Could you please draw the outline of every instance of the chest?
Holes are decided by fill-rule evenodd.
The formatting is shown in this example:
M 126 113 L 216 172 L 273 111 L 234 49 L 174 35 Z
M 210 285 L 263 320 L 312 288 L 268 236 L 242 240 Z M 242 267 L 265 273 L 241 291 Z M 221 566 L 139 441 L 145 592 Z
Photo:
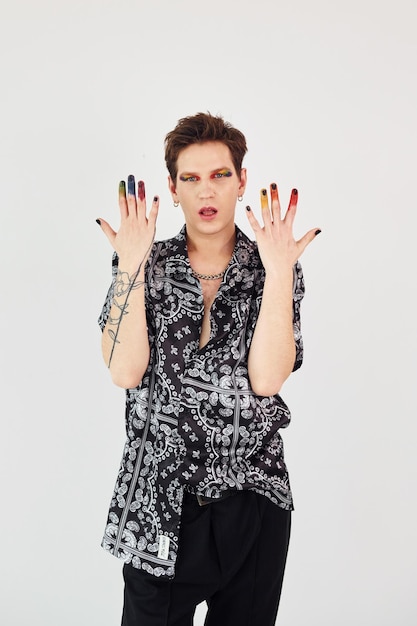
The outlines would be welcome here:
M 216 280 L 202 280 L 201 283 L 203 296 L 204 310 L 201 329 L 199 345 L 200 349 L 206 345 L 210 338 L 210 310 L 215 298 L 221 283 L 221 278 Z

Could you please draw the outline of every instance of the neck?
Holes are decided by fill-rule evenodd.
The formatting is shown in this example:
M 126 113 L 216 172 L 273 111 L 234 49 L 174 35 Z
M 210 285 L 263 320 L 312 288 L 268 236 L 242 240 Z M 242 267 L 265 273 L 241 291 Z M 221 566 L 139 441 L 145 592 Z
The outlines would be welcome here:
M 202 258 L 210 258 L 214 255 L 222 255 L 226 254 L 230 257 L 234 249 L 236 236 L 235 233 L 235 227 L 233 223 L 233 228 L 227 230 L 227 232 L 223 231 L 219 233 L 211 234 L 192 233 L 187 227 L 187 246 L 188 252 L 195 254 Z
M 187 232 L 187 247 L 190 264 L 195 271 L 205 274 L 216 274 L 225 269 L 229 262 L 233 252 L 236 238 L 234 224 L 233 230 L 228 232 L 223 232 L 210 235 L 204 235 Z

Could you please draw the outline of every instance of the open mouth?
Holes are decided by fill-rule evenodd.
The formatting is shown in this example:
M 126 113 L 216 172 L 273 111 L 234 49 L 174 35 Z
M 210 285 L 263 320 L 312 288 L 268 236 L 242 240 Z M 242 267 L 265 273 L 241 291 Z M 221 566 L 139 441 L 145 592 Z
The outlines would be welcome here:
M 199 212 L 199 215 L 202 217 L 208 218 L 213 217 L 217 214 L 217 209 L 216 209 L 213 207 L 202 207 Z

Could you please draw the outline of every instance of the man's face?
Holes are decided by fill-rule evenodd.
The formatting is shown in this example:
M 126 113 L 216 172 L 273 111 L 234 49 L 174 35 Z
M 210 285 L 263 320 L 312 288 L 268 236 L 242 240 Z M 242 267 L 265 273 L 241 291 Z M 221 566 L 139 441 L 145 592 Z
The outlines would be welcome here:
M 234 220 L 236 200 L 239 195 L 243 195 L 246 184 L 246 170 L 242 169 L 240 177 L 236 174 L 229 148 L 221 142 L 211 142 L 199 144 L 193 144 L 182 150 L 179 154 L 177 162 L 178 170 L 177 178 L 175 182 L 169 177 L 169 187 L 174 201 L 180 203 L 184 213 L 188 234 L 214 234 L 224 231 L 230 234 L 234 233 Z

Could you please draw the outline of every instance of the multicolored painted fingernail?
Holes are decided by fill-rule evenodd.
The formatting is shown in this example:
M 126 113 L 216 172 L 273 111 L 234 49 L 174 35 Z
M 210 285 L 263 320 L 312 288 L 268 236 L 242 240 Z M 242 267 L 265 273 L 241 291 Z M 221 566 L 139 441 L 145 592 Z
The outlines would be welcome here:
M 158 196 L 154 196 L 153 200 L 155 204 L 157 201 L 158 203 Z
M 298 199 L 298 190 L 295 188 L 293 188 L 291 192 L 290 202 L 289 205 L 288 209 L 291 209 L 291 207 L 295 207 L 297 203 Z
M 261 208 L 264 209 L 268 209 L 268 202 L 267 191 L 266 189 L 262 189 L 261 192 Z
M 246 206 L 246 211 L 250 212 L 251 211 L 251 207 L 249 206 L 250 205 Z
M 127 184 L 128 190 L 128 194 L 130 195 L 134 195 L 135 197 L 135 178 L 133 175 L 129 175 L 128 178 L 128 186 Z
M 315 232 L 315 236 L 316 236 L 322 232 L 321 229 L 317 229 Z
M 96 220 L 95 220 L 97 224 L 101 226 L 101 220 L 97 218 Z
M 145 198 L 145 186 L 143 181 L 139 181 L 138 184 L 138 196 L 140 201 L 143 201 Z
M 126 190 L 125 181 L 121 180 L 119 184 L 119 196 L 124 197 L 126 196 Z
M 276 183 L 272 183 L 271 185 L 271 189 L 275 191 L 277 188 L 277 187 Z

